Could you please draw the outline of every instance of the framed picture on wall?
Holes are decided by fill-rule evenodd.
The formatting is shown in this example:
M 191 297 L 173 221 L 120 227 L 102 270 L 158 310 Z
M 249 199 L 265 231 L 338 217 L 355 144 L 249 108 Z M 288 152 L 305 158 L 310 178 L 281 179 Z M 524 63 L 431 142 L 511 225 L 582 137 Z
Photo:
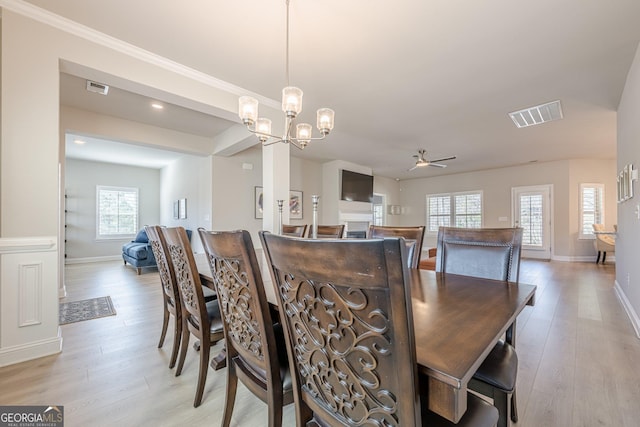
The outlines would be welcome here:
M 179 201 L 177 200 L 176 199 L 173 203 L 173 217 L 175 220 L 179 219 Z
M 264 202 L 263 187 L 256 186 L 254 189 L 254 215 L 256 219 L 263 219 L 263 210 Z
M 184 198 L 179 200 L 179 218 L 182 219 L 186 219 L 187 217 L 187 209 L 186 198 Z
M 289 205 L 290 215 L 290 219 L 303 219 L 303 192 L 301 191 L 291 190 L 290 193 Z

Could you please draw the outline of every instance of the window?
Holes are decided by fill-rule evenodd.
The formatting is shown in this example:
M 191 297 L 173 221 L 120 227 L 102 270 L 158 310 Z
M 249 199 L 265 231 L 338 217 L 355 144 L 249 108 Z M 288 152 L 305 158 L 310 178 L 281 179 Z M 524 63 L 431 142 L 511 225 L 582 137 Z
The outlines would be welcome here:
M 373 199 L 373 225 L 380 226 L 385 225 L 384 216 L 385 196 L 380 194 L 374 194 Z
M 97 239 L 120 238 L 134 236 L 138 230 L 138 188 L 132 188 L 97 186 Z
M 584 183 L 580 185 L 580 238 L 589 239 L 593 239 L 594 237 L 592 224 L 604 224 L 604 184 Z
M 451 226 L 465 228 L 478 228 L 482 227 L 482 192 L 476 191 L 477 192 L 426 195 L 426 204 L 427 220 L 426 218 L 427 232 L 432 233 L 437 233 L 439 226 Z

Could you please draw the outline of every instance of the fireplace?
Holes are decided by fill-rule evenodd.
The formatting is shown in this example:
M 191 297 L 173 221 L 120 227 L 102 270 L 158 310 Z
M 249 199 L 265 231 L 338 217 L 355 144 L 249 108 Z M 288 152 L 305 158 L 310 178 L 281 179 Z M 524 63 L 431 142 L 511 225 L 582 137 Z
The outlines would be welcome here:
M 345 224 L 345 236 L 348 238 L 365 238 L 369 227 L 372 223 L 373 218 L 373 214 L 369 212 L 340 212 L 339 216 L 340 224 Z

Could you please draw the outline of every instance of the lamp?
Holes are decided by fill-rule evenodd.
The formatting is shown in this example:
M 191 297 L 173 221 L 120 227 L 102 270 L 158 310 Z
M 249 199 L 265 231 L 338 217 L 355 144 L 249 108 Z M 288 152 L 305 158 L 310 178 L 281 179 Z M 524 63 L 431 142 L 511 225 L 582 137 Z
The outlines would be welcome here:
M 302 110 L 302 90 L 289 84 L 289 0 L 286 0 L 286 56 L 285 60 L 286 70 L 286 86 L 282 91 L 282 110 L 285 114 L 284 136 L 280 137 L 271 134 L 271 120 L 258 117 L 258 100 L 245 95 L 239 98 L 239 116 L 250 132 L 256 134 L 261 143 L 265 146 L 280 142 L 292 144 L 299 149 L 304 149 L 311 140 L 320 140 L 325 138 L 334 127 L 334 111 L 328 108 L 321 108 L 317 110 L 317 127 L 322 137 L 312 137 L 312 125 L 305 123 L 296 124 L 296 135 L 292 137 L 292 130 L 295 118 Z

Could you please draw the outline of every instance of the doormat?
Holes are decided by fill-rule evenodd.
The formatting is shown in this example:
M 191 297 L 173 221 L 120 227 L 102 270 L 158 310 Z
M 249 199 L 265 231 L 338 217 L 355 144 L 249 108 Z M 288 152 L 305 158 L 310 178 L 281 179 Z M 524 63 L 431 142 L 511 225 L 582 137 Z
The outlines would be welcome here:
M 59 324 L 61 325 L 115 315 L 116 313 L 111 300 L 110 296 L 107 296 L 72 302 L 60 303 L 59 308 Z

